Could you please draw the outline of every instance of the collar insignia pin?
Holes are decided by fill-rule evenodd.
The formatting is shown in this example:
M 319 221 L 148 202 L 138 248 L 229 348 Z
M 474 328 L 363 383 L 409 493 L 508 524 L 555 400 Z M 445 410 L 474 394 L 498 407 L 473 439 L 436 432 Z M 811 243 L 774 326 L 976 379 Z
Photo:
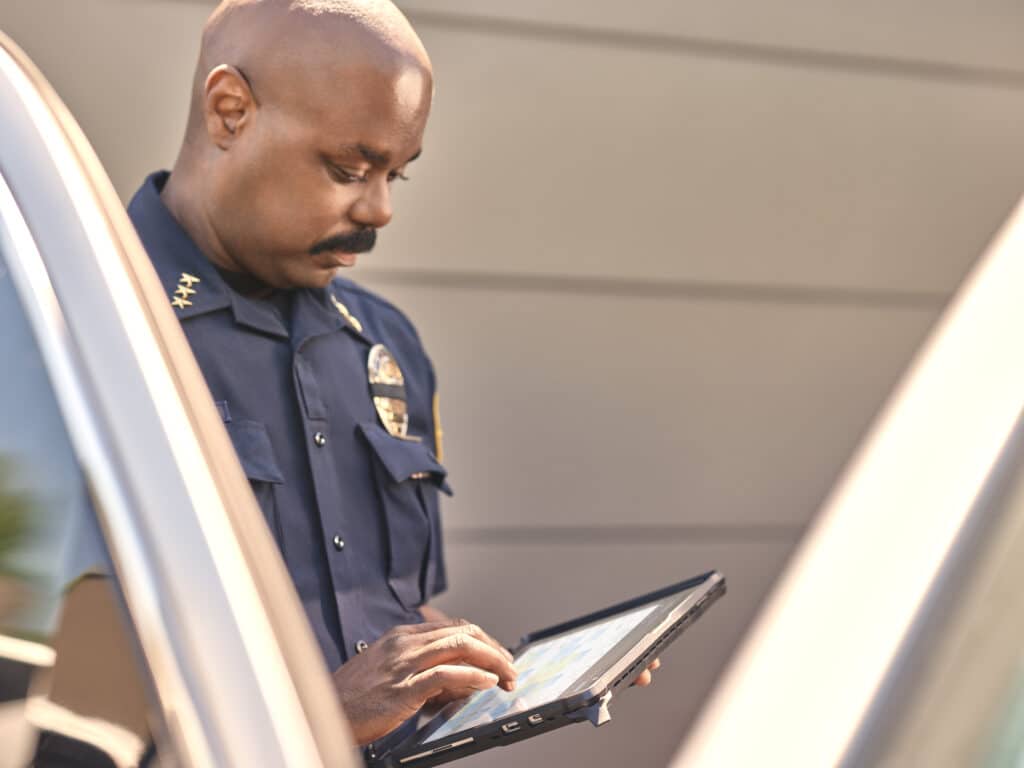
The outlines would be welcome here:
M 201 279 L 188 273 L 182 273 L 179 282 L 171 299 L 171 306 L 180 310 L 193 305 L 189 297 L 198 293 L 192 286 L 201 282 Z
M 359 320 L 353 316 L 345 305 L 336 298 L 332 293 L 330 299 L 338 311 L 357 332 L 362 333 L 363 331 L 363 327 Z

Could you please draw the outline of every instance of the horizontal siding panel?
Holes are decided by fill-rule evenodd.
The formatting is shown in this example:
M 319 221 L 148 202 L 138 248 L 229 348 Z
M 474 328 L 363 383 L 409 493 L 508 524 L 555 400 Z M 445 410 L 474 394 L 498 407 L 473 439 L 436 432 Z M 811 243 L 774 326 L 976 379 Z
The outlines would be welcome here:
M 613 33 L 733 41 L 750 45 L 792 48 L 906 60 L 922 59 L 974 67 L 1024 71 L 1024 55 L 1016 31 L 1024 26 L 1024 9 L 1019 4 L 993 0 L 945 0 L 930 3 L 894 2 L 821 3 L 814 0 L 786 0 L 769 4 L 752 0 L 719 0 L 715 2 L 668 0 L 646 0 L 630 3 L 563 0 L 554 3 L 540 0 L 399 0 L 399 5 L 414 18 L 425 21 L 442 14 L 496 21 L 605 30 Z
M 183 137 L 202 24 L 213 4 L 159 0 L 0 0 L 0 29 L 24 49 L 56 89 L 86 133 L 122 199 L 128 200 L 150 171 L 172 166 Z
M 438 369 L 448 464 L 456 494 L 446 505 L 447 524 L 456 527 L 565 527 L 597 525 L 760 524 L 804 525 L 934 318 L 937 310 L 773 305 L 380 285 L 378 290 L 404 308 L 416 322 Z
M 612 544 L 591 547 L 551 546 L 540 542 L 533 546 L 474 545 L 452 544 L 448 546 L 451 592 L 438 601 L 440 608 L 478 623 L 504 642 L 513 643 L 524 633 L 577 616 L 716 567 L 726 575 L 729 592 L 666 652 L 654 686 L 645 690 L 629 690 L 612 700 L 612 722 L 598 731 L 588 724 L 571 726 L 563 730 L 462 761 L 466 768 L 519 768 L 523 766 L 587 766 L 591 768 L 665 766 L 795 543 L 791 541 L 761 542 L 740 540 L 713 545 L 678 543 L 626 547 Z
M 424 268 L 620 278 L 948 292 L 954 288 L 1024 188 L 1024 166 L 1017 159 L 1024 104 L 1021 94 L 990 88 L 777 67 L 594 45 L 506 37 L 429 25 L 422 30 L 439 76 L 437 98 L 423 158 L 409 168 L 413 181 L 396 192 L 396 216 L 373 263 L 392 269 Z
M 832 287 L 889 291 L 947 292 L 955 286 L 1024 186 L 1024 166 L 1015 160 L 1024 100 L 1006 90 L 829 71 L 813 71 L 592 44 L 503 36 L 427 23 L 420 25 L 439 72 L 438 99 L 424 157 L 413 168 L 414 183 L 397 192 L 397 221 L 384 236 L 377 263 L 391 269 L 421 268 L 617 278 Z M 78 117 L 123 198 L 128 198 L 150 170 L 172 164 L 182 136 L 200 27 L 211 5 L 177 0 L 12 0 L 0 7 L 0 26 L 33 56 Z M 61 25 L 41 24 L 41 18 L 61 18 Z

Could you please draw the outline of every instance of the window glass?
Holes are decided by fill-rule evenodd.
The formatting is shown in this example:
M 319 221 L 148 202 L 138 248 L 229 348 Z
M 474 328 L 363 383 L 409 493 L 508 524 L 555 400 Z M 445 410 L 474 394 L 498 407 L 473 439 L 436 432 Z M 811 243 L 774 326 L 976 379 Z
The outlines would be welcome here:
M 16 256 L 0 221 L 0 741 L 3 765 L 70 766 L 134 765 L 150 762 L 151 695 L 140 665 L 134 637 L 110 575 L 111 570 L 84 479 L 76 458 L 40 351 L 8 268 Z

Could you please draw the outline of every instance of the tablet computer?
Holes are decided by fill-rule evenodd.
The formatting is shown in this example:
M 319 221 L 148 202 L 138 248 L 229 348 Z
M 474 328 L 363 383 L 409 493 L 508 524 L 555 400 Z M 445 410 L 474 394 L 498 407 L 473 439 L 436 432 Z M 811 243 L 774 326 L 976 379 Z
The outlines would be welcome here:
M 608 704 L 614 691 L 633 682 L 663 649 L 725 592 L 725 577 L 714 571 L 568 622 L 526 636 L 513 652 L 518 676 L 516 691 L 492 688 L 446 706 L 412 737 L 385 755 L 371 757 L 370 765 L 382 768 L 426 768 L 543 733 L 572 723 L 588 721 L 599 727 L 610 720 Z

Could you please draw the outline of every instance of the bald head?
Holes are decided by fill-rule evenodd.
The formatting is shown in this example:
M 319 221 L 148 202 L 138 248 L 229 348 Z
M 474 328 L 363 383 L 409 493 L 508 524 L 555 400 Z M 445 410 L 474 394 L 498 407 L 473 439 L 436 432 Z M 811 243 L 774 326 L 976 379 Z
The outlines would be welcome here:
M 276 287 L 324 285 L 338 267 L 353 265 L 355 252 L 372 246 L 372 234 L 391 220 L 390 185 L 405 175 L 405 166 L 419 154 L 433 90 L 431 65 L 425 49 L 406 18 L 389 0 L 226 0 L 217 7 L 204 28 L 185 143 L 163 198 L 207 255 L 220 266 L 249 273 Z
M 359 69 L 413 67 L 430 74 L 431 65 L 424 47 L 404 15 L 388 0 L 223 0 L 204 26 L 199 60 L 194 84 L 189 127 L 189 139 L 201 125 L 207 79 L 218 67 L 230 66 L 242 73 L 262 100 L 295 104 L 314 90 L 313 100 L 324 97 L 340 78 L 357 75 Z

